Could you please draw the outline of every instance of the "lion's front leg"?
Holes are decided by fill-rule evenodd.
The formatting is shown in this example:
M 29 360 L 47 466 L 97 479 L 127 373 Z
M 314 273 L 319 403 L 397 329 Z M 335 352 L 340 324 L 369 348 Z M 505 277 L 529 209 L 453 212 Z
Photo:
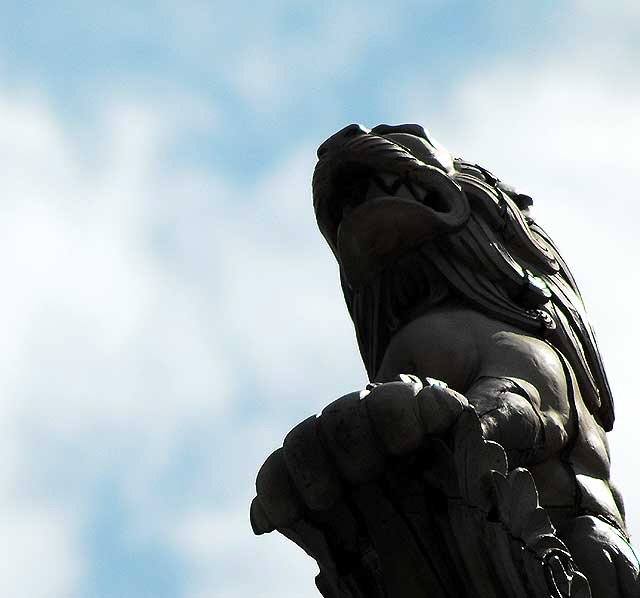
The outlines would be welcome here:
M 308 418 L 287 434 L 283 446 L 269 457 L 257 475 L 257 496 L 251 505 L 251 522 L 257 534 L 277 530 L 298 544 L 317 561 L 321 571 L 315 583 L 326 598 L 436 598 L 514 595 L 530 598 L 589 597 L 586 579 L 574 570 L 570 555 L 539 504 L 535 484 L 528 470 L 508 471 L 505 452 L 499 444 L 485 439 L 478 415 L 463 396 L 434 380 L 401 374 L 395 381 L 369 385 L 366 389 L 346 395 L 326 407 L 320 415 Z
M 442 557 L 442 547 L 428 537 L 432 517 L 424 493 L 425 465 L 431 464 L 436 471 L 439 467 L 437 455 L 446 449 L 439 445 L 465 409 L 471 409 L 464 397 L 434 381 L 420 381 L 416 376 L 400 375 L 396 381 L 369 385 L 366 389 L 346 395 L 326 407 L 321 414 L 304 420 L 287 435 L 282 446 L 269 457 L 257 475 L 257 495 L 250 512 L 255 533 L 264 533 L 275 528 L 300 545 L 317 560 L 321 570 L 317 582 L 324 596 L 400 596 L 404 598 L 449 595 L 450 588 L 460 586 Z M 433 504 L 434 511 L 446 506 Z M 433 480 L 440 476 L 432 472 Z
M 342 494 L 344 483 L 357 485 L 373 481 L 382 475 L 390 459 L 414 453 L 420 449 L 427 438 L 441 438 L 447 433 L 465 409 L 470 409 L 467 399 L 438 381 L 427 379 L 423 382 L 414 376 L 401 374 L 396 381 L 369 384 L 365 389 L 347 394 L 327 406 L 319 415 L 310 417 L 293 428 L 285 438 L 282 448 L 273 453 L 261 469 L 257 480 L 258 492 L 262 491 L 267 513 L 271 508 L 268 489 L 280 488 L 279 499 L 295 491 L 297 498 L 285 501 L 291 511 L 290 515 L 296 514 L 300 502 L 310 509 L 317 510 L 330 508 Z M 286 503 L 280 503 L 274 514 L 277 521 L 288 516 L 280 512 Z M 285 489 L 280 478 L 286 474 L 290 478 Z

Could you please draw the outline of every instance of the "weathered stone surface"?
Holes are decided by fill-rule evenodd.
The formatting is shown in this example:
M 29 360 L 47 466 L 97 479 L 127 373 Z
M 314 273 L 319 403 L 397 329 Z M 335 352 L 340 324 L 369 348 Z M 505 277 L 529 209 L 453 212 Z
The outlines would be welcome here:
M 345 298 L 355 326 L 360 350 L 371 381 L 364 390 L 345 395 L 293 429 L 259 472 L 250 520 L 256 534 L 277 529 L 319 562 L 317 585 L 324 598 L 640 598 L 640 567 L 626 535 L 623 509 L 611 487 L 605 434 L 614 424 L 613 402 L 600 354 L 575 281 L 552 240 L 530 215 L 531 198 L 502 182 L 483 167 L 455 159 L 419 125 L 380 125 L 372 130 L 351 124 L 320 145 L 313 184 L 314 206 L 320 229 L 338 261 Z

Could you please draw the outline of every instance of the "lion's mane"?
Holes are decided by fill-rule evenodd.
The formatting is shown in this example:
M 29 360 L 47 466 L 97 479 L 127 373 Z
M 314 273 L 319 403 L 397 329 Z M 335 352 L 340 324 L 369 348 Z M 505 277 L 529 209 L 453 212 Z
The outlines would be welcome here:
M 400 258 L 361 288 L 352 289 L 342 275 L 342 286 L 347 305 L 355 326 L 361 354 L 370 379 L 375 377 L 390 340 L 400 328 L 447 299 L 464 303 L 492 317 L 516 326 L 547 341 L 564 355 L 573 366 L 585 404 L 606 430 L 611 430 L 614 421 L 613 400 L 593 331 L 587 319 L 582 299 L 571 272 L 552 241 L 542 228 L 525 214 L 532 200 L 503 184 L 484 168 L 456 159 L 453 179 L 462 188 L 471 208 L 471 216 L 461 229 L 424 243 Z

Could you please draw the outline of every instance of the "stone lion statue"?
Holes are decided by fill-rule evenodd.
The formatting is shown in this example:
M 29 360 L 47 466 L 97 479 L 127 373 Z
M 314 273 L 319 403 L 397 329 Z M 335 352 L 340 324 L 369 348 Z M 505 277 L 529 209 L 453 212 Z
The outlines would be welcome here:
M 250 516 L 256 534 L 277 529 L 315 557 L 321 570 L 316 583 L 324 597 L 561 597 L 640 598 L 640 565 L 627 537 L 623 501 L 611 480 L 606 433 L 614 424 L 613 402 L 602 360 L 576 283 L 555 245 L 530 214 L 532 199 L 503 183 L 483 167 L 454 158 L 419 125 L 363 127 L 351 124 L 320 145 L 313 181 L 314 204 L 319 228 L 338 261 L 343 292 L 370 381 L 364 389 L 344 396 L 294 428 L 261 468 Z

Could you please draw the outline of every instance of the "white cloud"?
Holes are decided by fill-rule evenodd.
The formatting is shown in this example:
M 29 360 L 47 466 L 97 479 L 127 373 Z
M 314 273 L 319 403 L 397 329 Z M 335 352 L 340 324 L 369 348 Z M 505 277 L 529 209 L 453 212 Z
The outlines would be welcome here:
M 106 128 L 94 134 L 95 150 L 107 158 L 93 171 L 90 155 L 83 155 L 65 127 L 37 94 L 0 95 L 0 180 L 3 190 L 3 216 L 0 225 L 0 248 L 3 291 L 0 300 L 0 322 L 3 332 L 0 371 L 3 452 L 2 475 L 4 492 L 0 497 L 1 509 L 13 523 L 3 526 L 3 570 L 4 594 L 15 596 L 69 595 L 83 573 L 83 551 L 77 534 L 91 505 L 85 502 L 94 490 L 93 483 L 119 463 L 119 475 L 132 484 L 152 481 L 176 457 L 173 451 L 191 424 L 220 413 L 230 399 L 228 372 L 221 346 L 210 338 L 203 297 L 177 281 L 176 273 L 156 259 L 150 241 L 155 216 L 147 211 L 163 178 L 158 155 L 178 129 L 201 124 L 209 115 L 193 109 L 196 102 L 185 103 L 183 112 L 154 103 L 146 105 L 126 100 L 111 104 L 106 117 Z
M 16 506 L 0 500 L 0 507 L 2 514 L 0 521 L 3 531 L 3 549 L 0 553 L 0 592 L 6 596 L 38 598 L 46 598 L 68 596 L 79 580 L 78 559 L 75 553 L 76 541 L 72 536 L 75 530 L 73 522 L 68 521 L 66 515 L 48 507 L 41 507 L 28 505 Z
M 190 566 L 191 589 L 189 598 L 245 598 L 256 593 L 269 598 L 288 596 L 316 598 L 318 594 L 314 584 L 314 577 L 319 572 L 315 562 L 298 547 L 278 534 L 272 534 L 255 539 L 248 524 L 246 508 L 250 497 L 245 495 L 244 500 L 238 500 L 238 505 L 228 510 L 194 510 L 178 528 L 176 543 L 182 548 Z

